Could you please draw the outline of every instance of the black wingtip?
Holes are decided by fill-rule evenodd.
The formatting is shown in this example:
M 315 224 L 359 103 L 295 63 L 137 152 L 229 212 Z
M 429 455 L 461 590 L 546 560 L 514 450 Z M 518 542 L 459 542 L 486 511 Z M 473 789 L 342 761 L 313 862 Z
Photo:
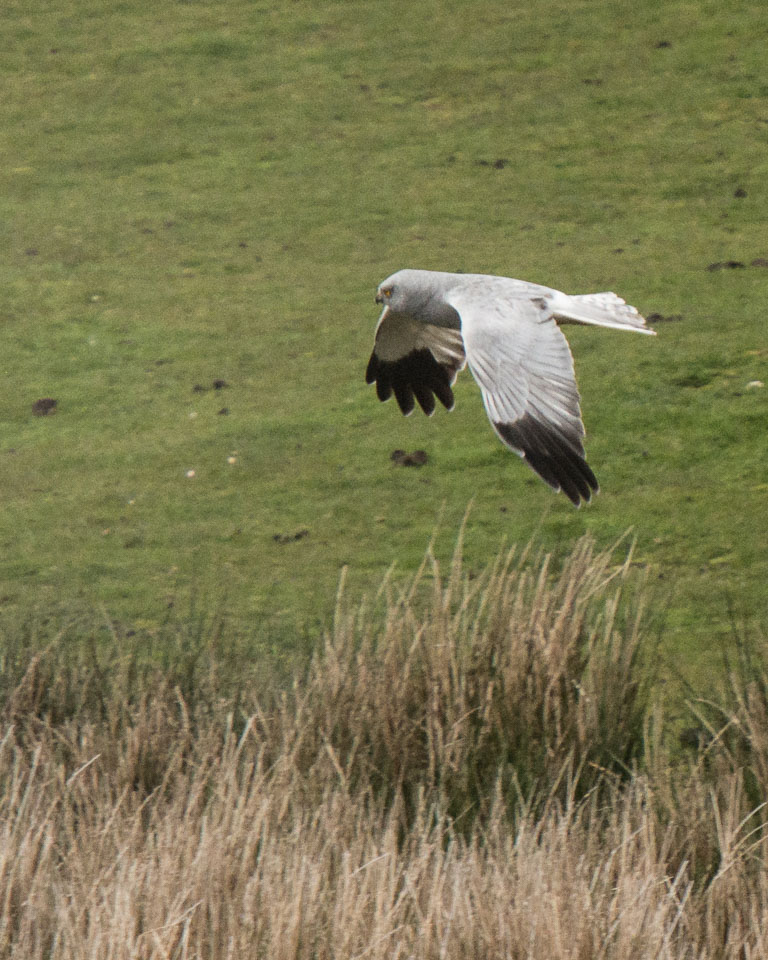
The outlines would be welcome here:
M 503 440 L 520 453 L 538 475 L 555 490 L 562 491 L 577 508 L 584 502 L 590 502 L 593 494 L 599 491 L 598 481 L 585 459 L 583 449 L 579 440 L 570 440 L 560 434 L 556 428 L 542 423 L 527 415 L 514 423 L 494 423 L 495 428 Z
M 377 379 L 379 366 L 379 362 L 375 352 L 371 354 L 366 370 L 365 377 L 365 382 L 369 385 L 374 383 Z
M 431 416 L 435 409 L 435 396 L 449 411 L 454 407 L 454 401 L 449 372 L 441 366 L 429 349 L 421 348 L 393 361 L 383 361 L 374 351 L 370 357 L 365 376 L 367 385 L 376 382 L 377 396 L 384 402 L 394 393 L 401 411 L 407 416 L 412 412 L 417 402 L 426 415 Z

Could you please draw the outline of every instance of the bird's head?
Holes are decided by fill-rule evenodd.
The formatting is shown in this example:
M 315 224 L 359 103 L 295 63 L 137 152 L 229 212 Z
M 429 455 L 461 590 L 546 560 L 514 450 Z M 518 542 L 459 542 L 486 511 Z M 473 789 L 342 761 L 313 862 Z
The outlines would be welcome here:
M 429 285 L 424 282 L 424 278 L 428 276 L 428 271 L 406 270 L 396 272 L 382 282 L 377 289 L 375 302 L 387 306 L 395 313 L 409 313 L 418 309 L 429 298 Z M 419 277 L 423 278 L 420 283 Z
M 381 283 L 377 289 L 376 302 L 383 305 L 391 313 L 406 316 L 421 322 L 460 330 L 461 323 L 457 312 L 445 299 L 446 282 L 452 275 L 427 270 L 403 269 L 393 274 Z
M 393 300 L 398 299 L 402 292 L 401 288 L 397 282 L 398 274 L 396 273 L 384 280 L 379 286 L 376 293 L 375 302 L 394 309 Z

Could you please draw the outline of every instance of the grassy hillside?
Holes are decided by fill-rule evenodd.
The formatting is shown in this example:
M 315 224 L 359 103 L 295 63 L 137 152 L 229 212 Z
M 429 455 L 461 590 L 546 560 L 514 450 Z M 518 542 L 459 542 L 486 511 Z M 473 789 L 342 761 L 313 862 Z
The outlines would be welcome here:
M 537 540 L 564 551 L 585 531 L 607 544 L 631 526 L 638 540 L 636 561 L 649 567 L 666 624 L 666 655 L 706 663 L 736 622 L 765 618 L 766 389 L 747 384 L 767 379 L 764 305 L 768 292 L 766 231 L 768 116 L 764 17 L 752 3 L 659 3 L 345 2 L 98 3 L 66 0 L 54 6 L 5 3 L 0 208 L 2 391 L 0 395 L 0 613 L 15 617 L 41 603 L 76 608 L 102 603 L 115 616 L 150 626 L 197 594 L 247 629 L 278 637 L 327 618 L 341 567 L 349 563 L 352 592 L 375 588 L 389 564 L 413 570 L 437 525 L 437 554 L 444 555 L 472 498 L 464 555 L 471 570 L 496 553 L 500 543 Z M 405 420 L 361 382 L 377 314 L 372 297 L 379 279 L 405 266 L 510 274 L 577 292 L 613 288 L 644 312 L 681 319 L 658 323 L 656 340 L 606 331 L 569 329 L 582 393 L 589 459 L 603 487 L 597 501 L 577 513 L 495 440 L 470 377 L 458 385 L 456 411 Z M 430 463 L 418 470 L 390 462 L 394 448 L 427 450 Z M 35 416 L 31 406 L 44 396 L 58 400 L 55 415 Z M 729 260 L 746 266 L 707 270 Z

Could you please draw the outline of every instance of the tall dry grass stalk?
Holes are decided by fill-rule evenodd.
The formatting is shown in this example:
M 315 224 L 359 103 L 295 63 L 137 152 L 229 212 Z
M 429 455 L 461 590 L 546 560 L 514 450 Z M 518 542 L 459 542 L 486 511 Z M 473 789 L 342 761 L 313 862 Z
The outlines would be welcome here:
M 642 740 L 647 704 L 638 664 L 642 628 L 622 603 L 630 568 L 583 540 L 553 576 L 548 558 L 504 558 L 480 581 L 464 578 L 457 559 L 446 580 L 431 566 L 412 590 L 388 596 L 383 620 L 338 609 L 334 630 L 304 677 L 270 704 L 250 702 L 236 712 L 210 684 L 188 694 L 159 674 L 129 689 L 82 666 L 82 681 L 97 700 L 74 709 L 74 677 L 57 682 L 56 646 L 30 662 L 6 700 L 0 752 L 0 956 L 57 960 L 99 958 L 509 958 L 754 958 L 768 955 L 768 885 L 763 817 L 752 809 L 751 791 L 768 787 L 755 751 L 768 744 L 766 713 L 746 689 L 725 724 L 750 731 L 739 752 L 717 735 L 691 763 L 670 773 L 657 750 L 647 763 Z
M 630 553 L 618 564 L 615 549 L 597 553 L 591 540 L 583 538 L 553 577 L 550 556 L 504 554 L 482 577 L 471 579 L 462 574 L 460 542 L 446 578 L 430 555 L 411 585 L 399 592 L 385 584 L 384 617 L 377 619 L 346 608 L 341 594 L 332 631 L 304 677 L 261 722 L 261 735 L 284 755 L 287 746 L 301 771 L 313 770 L 320 785 L 335 775 L 346 789 L 366 788 L 411 800 L 425 789 L 460 826 L 488 813 L 498 780 L 509 802 L 565 793 L 573 781 L 579 797 L 604 781 L 606 772 L 625 778 L 642 752 L 650 673 L 640 669 L 640 612 L 636 603 L 621 604 L 630 579 Z

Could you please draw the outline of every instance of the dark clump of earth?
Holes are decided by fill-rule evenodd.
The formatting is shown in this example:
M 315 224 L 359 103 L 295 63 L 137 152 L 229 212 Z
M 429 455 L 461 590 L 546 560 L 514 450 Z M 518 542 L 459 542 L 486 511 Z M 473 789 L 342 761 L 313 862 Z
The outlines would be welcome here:
M 390 459 L 397 465 L 408 467 L 419 467 L 425 465 L 428 461 L 427 453 L 423 450 L 417 450 L 410 453 L 397 449 L 392 452 Z
M 35 416 L 46 416 L 56 412 L 57 404 L 57 400 L 49 397 L 45 397 L 37 400 L 32 404 L 32 411 Z
M 229 383 L 225 380 L 221 378 L 213 379 L 211 386 L 213 390 L 221 390 L 229 387 Z M 199 383 L 193 386 L 192 390 L 196 393 L 206 392 L 209 388 Z
M 303 539 L 309 535 L 309 529 L 301 529 L 291 534 L 285 534 L 277 533 L 273 535 L 273 540 L 278 544 L 283 545 L 299 541 L 299 540 Z
M 733 260 L 729 260 L 725 261 L 715 262 L 708 265 L 707 270 L 711 272 L 724 269 L 740 269 L 745 267 L 744 262 Z
M 477 165 L 487 167 L 491 167 L 494 169 L 500 170 L 505 168 L 510 161 L 506 158 L 498 158 L 492 161 L 485 159 L 481 159 L 477 161 Z

